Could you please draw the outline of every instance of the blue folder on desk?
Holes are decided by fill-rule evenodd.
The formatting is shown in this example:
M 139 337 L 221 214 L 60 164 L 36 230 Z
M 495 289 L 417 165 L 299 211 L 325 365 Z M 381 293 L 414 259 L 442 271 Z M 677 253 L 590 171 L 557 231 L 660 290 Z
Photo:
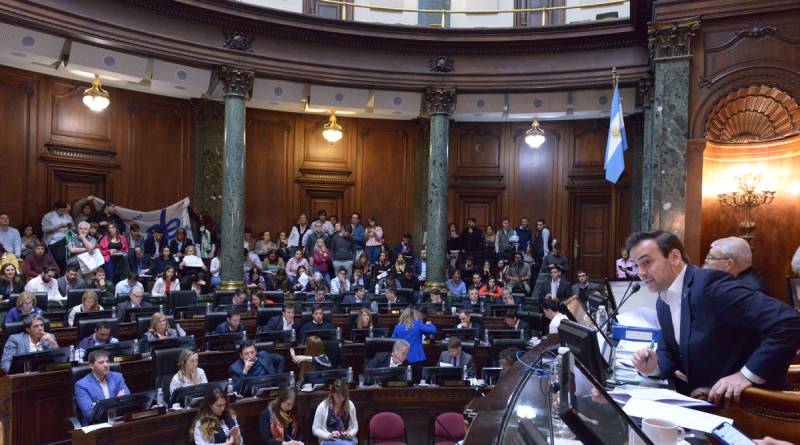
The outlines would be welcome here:
M 614 341 L 617 342 L 623 340 L 649 342 L 653 341 L 658 342 L 661 336 L 661 330 L 657 328 L 651 328 L 628 326 L 617 324 L 616 323 L 612 325 L 612 336 Z

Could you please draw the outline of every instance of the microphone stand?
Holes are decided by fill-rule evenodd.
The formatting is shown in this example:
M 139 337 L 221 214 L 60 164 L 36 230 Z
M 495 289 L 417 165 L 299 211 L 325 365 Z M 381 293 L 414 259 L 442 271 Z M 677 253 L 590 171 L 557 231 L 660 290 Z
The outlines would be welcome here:
M 616 317 L 619 312 L 624 304 L 630 299 L 630 297 L 641 289 L 641 285 L 637 283 L 631 290 L 631 285 L 629 285 L 630 294 L 627 290 L 623 296 L 623 297 L 613 314 L 613 317 L 611 314 L 602 327 L 604 328 L 610 322 L 613 320 L 616 320 Z M 630 283 L 633 284 L 633 282 Z

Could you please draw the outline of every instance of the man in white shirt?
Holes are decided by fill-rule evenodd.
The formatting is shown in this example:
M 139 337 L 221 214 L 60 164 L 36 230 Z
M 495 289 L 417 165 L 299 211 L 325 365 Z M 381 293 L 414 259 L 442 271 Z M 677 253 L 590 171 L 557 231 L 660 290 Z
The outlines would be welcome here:
M 550 321 L 548 332 L 550 334 L 558 334 L 558 328 L 562 320 L 568 319 L 568 317 L 564 314 L 559 311 L 559 304 L 556 300 L 550 299 L 546 299 L 542 305 L 543 309 L 543 313 Z
M 318 210 L 318 219 L 310 225 L 314 228 L 316 223 L 320 223 L 325 233 L 332 235 L 335 231 L 335 227 L 333 223 L 327 219 L 327 213 L 324 209 Z
M 59 201 L 54 204 L 54 210 L 44 215 L 41 222 L 43 234 L 44 234 L 43 241 L 48 246 L 64 239 L 68 230 L 73 226 L 74 222 L 70 214 L 70 206 L 63 201 Z
M 32 293 L 47 293 L 48 297 L 48 301 L 61 301 L 66 298 L 59 291 L 57 280 L 55 278 L 55 271 L 45 265 L 40 275 L 30 280 L 25 287 L 25 290 Z
M 337 276 L 331 280 L 331 294 L 338 295 L 350 291 L 350 284 L 347 278 L 347 269 L 341 267 L 337 272 Z
M 7 213 L 0 213 L 0 244 L 2 244 L 6 251 L 13 253 L 16 257 L 21 257 L 21 240 L 19 232 L 16 228 L 10 227 L 10 219 Z
M 291 228 L 287 241 L 289 250 L 292 254 L 296 249 L 302 249 L 305 245 L 306 237 L 312 233 L 312 230 L 308 223 L 306 214 L 301 214 L 298 219 L 298 223 Z
M 142 283 L 138 281 L 138 277 L 135 272 L 131 271 L 128 275 L 127 279 L 122 280 L 115 284 L 115 294 L 130 294 L 133 288 L 138 287 L 144 289 Z

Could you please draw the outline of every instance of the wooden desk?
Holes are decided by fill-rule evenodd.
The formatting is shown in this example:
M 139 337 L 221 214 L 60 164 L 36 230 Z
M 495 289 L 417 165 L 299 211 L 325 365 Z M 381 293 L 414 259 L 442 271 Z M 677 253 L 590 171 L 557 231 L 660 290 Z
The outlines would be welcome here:
M 359 443 L 367 443 L 369 420 L 376 412 L 391 411 L 400 414 L 404 420 L 409 444 L 428 444 L 433 434 L 433 422 L 436 415 L 446 411 L 462 412 L 464 408 L 481 391 L 471 388 L 371 388 L 351 390 L 350 397 L 356 407 L 359 429 Z M 196 410 L 190 409 L 138 421 L 117 424 L 112 427 L 85 433 L 80 430 L 71 431 L 72 443 L 78 445 L 112 444 L 117 445 L 138 445 L 144 443 L 173 444 L 191 444 L 190 433 Z M 243 430 L 245 444 L 259 444 L 258 417 L 270 400 L 249 398 L 236 402 L 233 406 Z M 305 443 L 317 443 L 311 432 L 315 407 L 326 397 L 327 392 L 319 390 L 312 393 L 300 393 L 296 402 L 297 412 L 303 416 L 300 421 L 303 426 Z

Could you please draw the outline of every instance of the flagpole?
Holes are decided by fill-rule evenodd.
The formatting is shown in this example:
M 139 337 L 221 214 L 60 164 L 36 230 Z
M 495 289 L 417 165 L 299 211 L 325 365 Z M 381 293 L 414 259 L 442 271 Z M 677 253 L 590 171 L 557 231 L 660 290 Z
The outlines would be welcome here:
M 612 89 L 616 88 L 618 84 L 618 75 L 616 67 L 612 67 Z

